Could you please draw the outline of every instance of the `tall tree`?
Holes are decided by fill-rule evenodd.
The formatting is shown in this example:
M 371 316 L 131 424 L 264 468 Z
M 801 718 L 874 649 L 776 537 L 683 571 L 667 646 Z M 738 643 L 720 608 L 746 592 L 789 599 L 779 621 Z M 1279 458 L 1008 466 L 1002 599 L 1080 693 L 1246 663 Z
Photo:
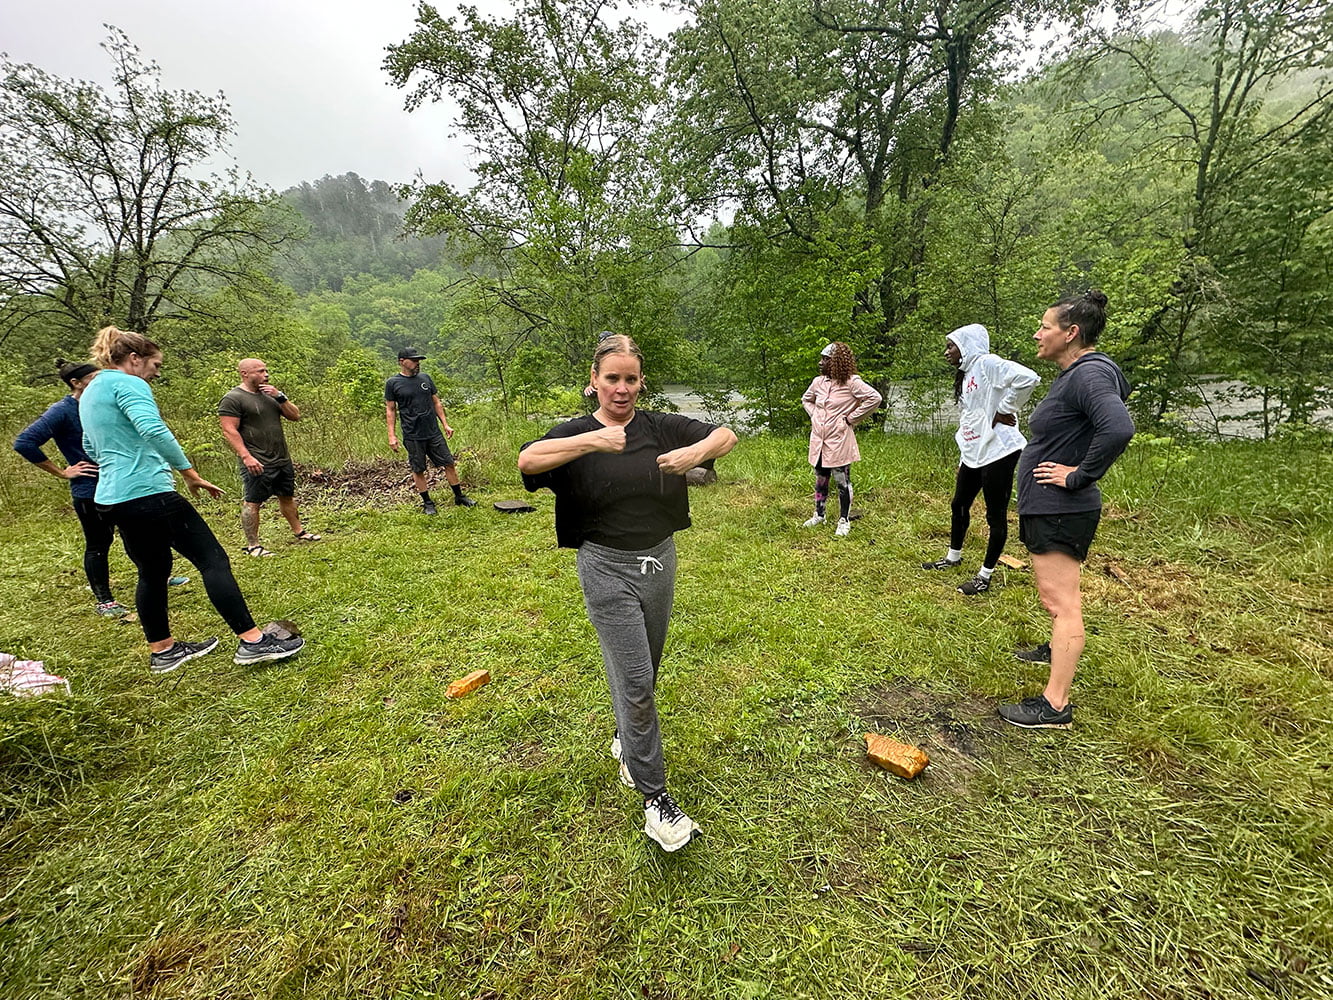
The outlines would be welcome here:
M 418 8 L 417 28 L 407 41 L 391 47 L 385 64 L 395 85 L 410 86 L 408 108 L 449 95 L 460 107 L 456 123 L 473 153 L 478 183 L 466 192 L 444 182 L 420 185 L 406 223 L 418 232 L 449 235 L 479 284 L 474 300 L 495 302 L 508 313 L 503 329 L 524 332 L 525 338 L 505 338 L 516 350 L 528 343 L 559 362 L 551 378 L 569 383 L 585 364 L 597 331 L 609 327 L 660 347 L 670 337 L 665 321 L 670 312 L 644 304 L 662 287 L 662 250 L 678 241 L 652 210 L 656 199 L 652 175 L 643 169 L 644 132 L 655 107 L 660 44 L 636 20 L 614 18 L 614 8 L 601 0 L 522 0 L 508 16 L 493 18 L 468 5 L 447 19 L 426 3 Z
M 4 61 L 0 69 L 0 343 L 21 324 L 38 318 L 86 333 L 109 321 L 144 332 L 167 314 L 207 310 L 208 298 L 223 287 L 243 288 L 256 277 L 269 252 L 287 237 L 289 221 L 283 213 L 263 210 L 271 194 L 234 170 L 203 176 L 206 162 L 224 152 L 234 124 L 224 97 L 164 89 L 157 65 L 146 61 L 124 33 L 112 27 L 103 47 L 113 63 L 111 88 L 56 77 L 35 66 Z
M 1135 123 L 1158 162 L 1166 169 L 1177 169 L 1186 182 L 1177 212 L 1176 236 L 1184 250 L 1175 280 L 1139 331 L 1140 344 L 1161 354 L 1164 366 L 1147 387 L 1158 417 L 1179 404 L 1201 357 L 1202 316 L 1224 296 L 1224 281 L 1214 262 L 1233 253 L 1221 214 L 1251 175 L 1268 171 L 1285 152 L 1326 127 L 1333 110 L 1333 7 L 1323 0 L 1214 0 L 1194 6 L 1182 34 L 1162 30 L 1163 3 L 1150 3 L 1120 21 L 1113 31 L 1096 31 L 1088 48 L 1065 63 L 1083 94 L 1085 122 L 1091 131 L 1111 120 Z M 1125 67 L 1130 71 L 1125 86 L 1106 86 L 1106 73 L 1120 79 Z M 1296 80 L 1306 80 L 1309 85 L 1290 90 Z

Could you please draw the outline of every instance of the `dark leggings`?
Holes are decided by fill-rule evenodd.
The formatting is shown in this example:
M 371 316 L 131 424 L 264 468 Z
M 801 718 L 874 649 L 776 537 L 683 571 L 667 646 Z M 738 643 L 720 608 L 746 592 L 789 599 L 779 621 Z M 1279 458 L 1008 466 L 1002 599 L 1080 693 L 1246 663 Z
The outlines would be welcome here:
M 831 478 L 837 487 L 839 499 L 840 519 L 848 519 L 850 511 L 853 492 L 850 477 L 850 465 L 829 468 L 822 465 L 815 465 L 816 476 L 814 497 L 816 513 L 824 517 Z
M 99 511 L 91 498 L 84 499 L 74 498 L 73 505 L 85 537 L 84 570 L 95 599 L 99 604 L 112 602 L 113 598 L 109 582 L 109 567 L 108 558 L 114 535 L 114 527 L 109 518 Z
M 254 621 L 232 573 L 228 557 L 203 519 L 189 502 L 172 490 L 100 508 L 118 528 L 127 553 L 138 569 L 136 607 L 147 642 L 154 643 L 172 636 L 168 622 L 168 580 L 171 574 L 174 550 L 189 560 L 199 571 L 210 601 L 235 633 L 239 634 L 254 629 Z
M 988 569 L 994 569 L 1007 541 L 1008 530 L 1007 513 L 1012 491 L 1015 469 L 1021 452 L 1015 452 L 977 469 L 960 464 L 957 472 L 955 493 L 951 505 L 951 524 L 950 547 L 955 550 L 961 550 L 970 522 L 970 509 L 979 492 L 983 494 L 989 533 L 989 538 L 983 565 Z

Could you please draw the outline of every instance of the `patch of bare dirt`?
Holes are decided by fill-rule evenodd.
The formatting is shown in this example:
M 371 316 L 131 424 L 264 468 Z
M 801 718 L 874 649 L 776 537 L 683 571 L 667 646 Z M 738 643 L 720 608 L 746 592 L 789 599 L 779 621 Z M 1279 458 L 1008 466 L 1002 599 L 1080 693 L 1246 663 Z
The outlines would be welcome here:
M 930 764 L 918 779 L 929 787 L 956 795 L 965 793 L 973 777 L 991 761 L 993 747 L 1004 727 L 991 701 L 972 695 L 946 695 L 931 691 L 908 679 L 899 679 L 866 691 L 851 707 L 863 722 L 866 732 L 876 732 L 919 747 L 930 756 Z
M 166 935 L 147 943 L 139 957 L 130 968 L 129 973 L 132 989 L 135 995 L 150 995 L 161 985 L 170 980 L 187 974 L 197 965 L 207 963 L 211 944 L 218 943 L 182 935 Z
M 348 461 L 341 469 L 295 464 L 300 496 L 322 505 L 379 509 L 392 509 L 417 500 L 409 467 L 404 459 L 378 458 L 369 462 Z M 448 490 L 443 470 L 428 468 L 427 476 L 431 489 L 440 488 L 447 494 Z M 472 487 L 472 483 L 464 481 L 464 488 Z
M 1092 596 L 1123 597 L 1126 591 L 1136 596 L 1143 609 L 1168 613 L 1202 607 L 1203 587 L 1186 567 L 1156 559 L 1146 563 L 1128 561 L 1101 553 L 1092 553 L 1084 569 L 1083 579 L 1086 592 Z

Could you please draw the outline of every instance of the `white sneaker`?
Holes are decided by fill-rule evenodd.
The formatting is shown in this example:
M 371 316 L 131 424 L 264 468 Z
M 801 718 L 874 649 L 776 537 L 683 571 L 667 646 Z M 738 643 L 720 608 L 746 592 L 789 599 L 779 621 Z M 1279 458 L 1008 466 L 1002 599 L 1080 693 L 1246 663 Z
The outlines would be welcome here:
M 803 523 L 802 526 L 808 528 L 822 525 L 825 521 L 825 516 L 816 514 Z
M 835 530 L 835 535 L 839 537 L 845 537 L 850 533 L 851 525 L 849 519 L 840 519 Z
M 645 804 L 645 822 L 644 833 L 658 844 L 666 852 L 678 851 L 696 837 L 702 835 L 702 829 L 682 811 L 666 791 Z
M 628 788 L 635 788 L 636 786 L 624 759 L 622 745 L 617 732 L 610 744 L 610 756 L 619 763 L 619 781 Z

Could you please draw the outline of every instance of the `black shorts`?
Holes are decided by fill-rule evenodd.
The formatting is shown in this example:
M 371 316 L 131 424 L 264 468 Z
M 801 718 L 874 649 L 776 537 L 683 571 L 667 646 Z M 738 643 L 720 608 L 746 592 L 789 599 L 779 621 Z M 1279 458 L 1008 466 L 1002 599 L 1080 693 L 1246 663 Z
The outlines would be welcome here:
M 243 501 L 250 503 L 261 504 L 271 497 L 276 496 L 282 498 L 294 496 L 294 465 L 289 461 L 278 465 L 266 466 L 260 474 L 252 474 L 241 465 L 241 473 L 243 488 Z
M 411 470 L 418 475 L 425 472 L 428 460 L 437 467 L 448 467 L 454 465 L 455 461 L 444 436 L 441 434 L 431 439 L 423 440 L 405 439 L 404 443 L 407 449 Z
M 1068 554 L 1081 562 L 1085 561 L 1101 517 L 1101 509 L 1053 515 L 1019 515 L 1019 538 L 1031 554 L 1042 554 L 1058 551 Z

